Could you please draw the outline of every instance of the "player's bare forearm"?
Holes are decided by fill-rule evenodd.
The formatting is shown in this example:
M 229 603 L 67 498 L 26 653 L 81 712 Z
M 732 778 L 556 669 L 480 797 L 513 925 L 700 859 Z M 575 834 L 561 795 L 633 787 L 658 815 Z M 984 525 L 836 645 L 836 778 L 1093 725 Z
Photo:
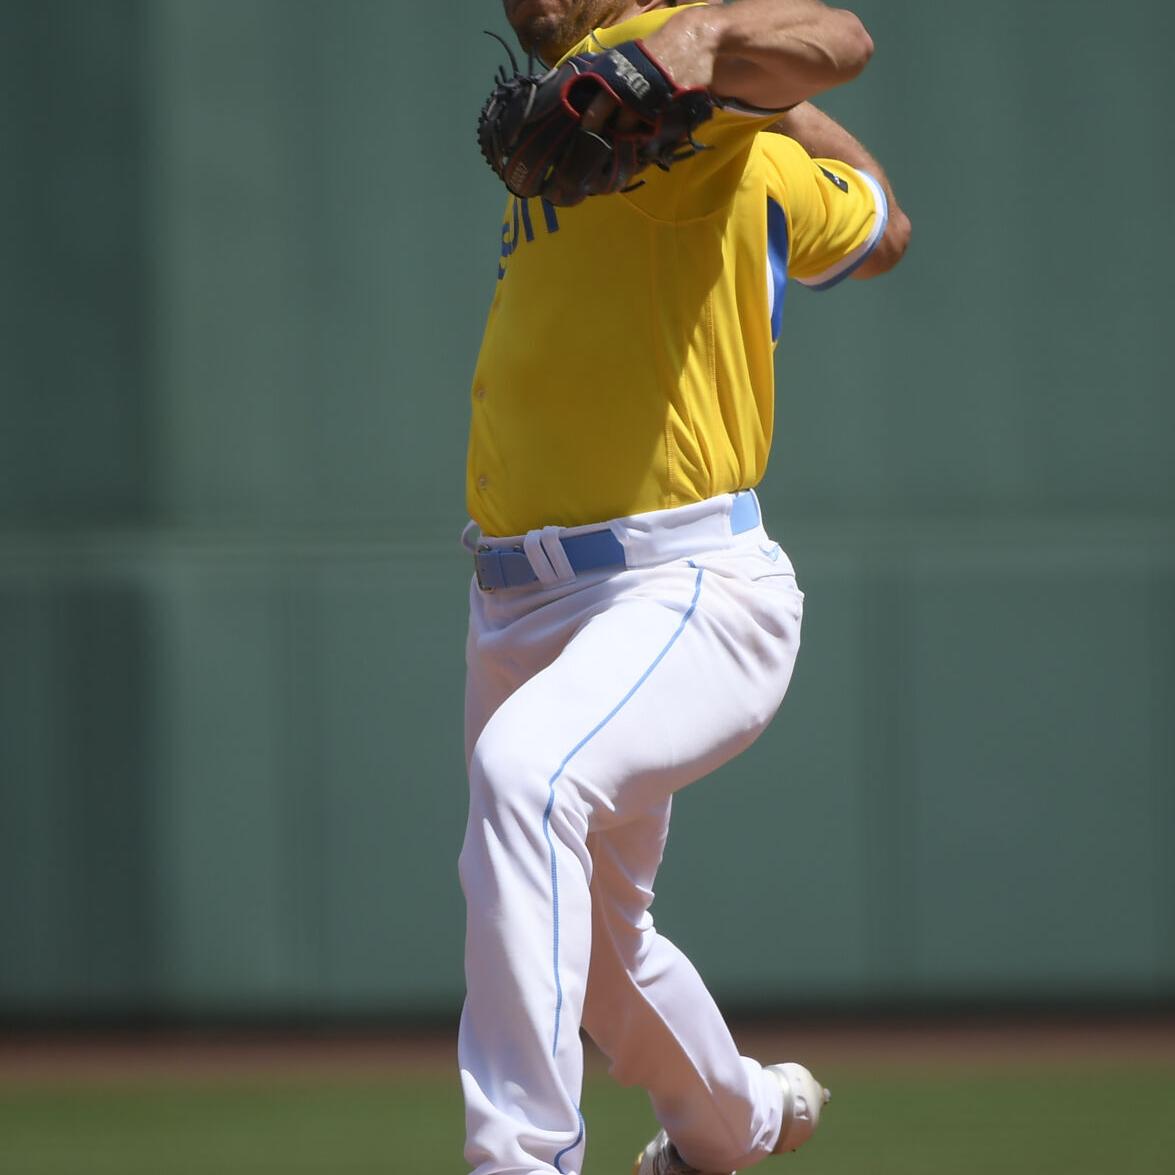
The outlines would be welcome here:
M 795 140 L 813 157 L 838 160 L 870 175 L 881 184 L 889 203 L 889 219 L 885 233 L 871 255 L 852 275 L 861 279 L 877 276 L 893 268 L 902 258 L 908 246 L 911 234 L 911 221 L 898 202 L 889 179 L 879 162 L 854 136 L 832 118 L 807 101 L 782 115 L 773 129 Z
M 828 6 L 818 0 L 738 0 L 733 4 L 691 9 L 682 12 L 646 41 L 650 51 L 682 86 L 706 86 L 717 96 L 768 109 L 784 109 L 852 79 L 865 67 L 873 51 L 872 40 L 859 19 L 849 11 Z

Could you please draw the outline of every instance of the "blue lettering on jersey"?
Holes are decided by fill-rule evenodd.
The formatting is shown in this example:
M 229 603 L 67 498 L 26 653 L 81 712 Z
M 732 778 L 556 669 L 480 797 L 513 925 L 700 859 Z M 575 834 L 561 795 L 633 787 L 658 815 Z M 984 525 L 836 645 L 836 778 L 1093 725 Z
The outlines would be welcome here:
M 498 276 L 499 281 L 505 277 L 507 261 L 521 244 L 535 242 L 536 233 L 529 200 L 515 197 L 512 201 L 510 210 L 501 228 L 501 249 Z M 546 200 L 540 201 L 546 233 L 551 234 L 560 231 L 556 208 Z

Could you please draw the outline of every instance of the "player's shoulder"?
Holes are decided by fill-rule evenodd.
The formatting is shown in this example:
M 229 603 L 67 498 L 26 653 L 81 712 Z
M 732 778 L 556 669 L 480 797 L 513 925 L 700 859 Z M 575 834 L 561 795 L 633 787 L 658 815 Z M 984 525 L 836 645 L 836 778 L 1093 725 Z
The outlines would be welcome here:
M 846 163 L 825 159 L 814 159 L 799 142 L 777 131 L 760 131 L 755 137 L 748 166 L 761 171 L 769 190 L 799 198 L 810 199 L 820 193 L 831 196 L 831 188 L 847 199 L 864 198 L 866 203 L 872 204 L 874 181 Z
M 784 172 L 805 172 L 812 167 L 812 160 L 806 149 L 796 140 L 768 126 L 762 126 L 755 132 L 752 150 L 755 156 Z

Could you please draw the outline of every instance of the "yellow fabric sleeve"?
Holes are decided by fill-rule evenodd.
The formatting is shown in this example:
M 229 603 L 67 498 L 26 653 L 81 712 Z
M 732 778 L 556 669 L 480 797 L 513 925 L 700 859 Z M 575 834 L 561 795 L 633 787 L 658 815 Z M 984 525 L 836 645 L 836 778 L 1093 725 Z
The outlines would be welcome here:
M 756 146 L 764 158 L 768 195 L 786 210 L 789 232 L 788 275 L 812 289 L 826 289 L 844 279 L 868 257 L 884 232 L 888 217 L 887 200 L 879 183 L 871 176 L 836 160 L 812 159 L 797 142 L 776 133 L 760 133 Z

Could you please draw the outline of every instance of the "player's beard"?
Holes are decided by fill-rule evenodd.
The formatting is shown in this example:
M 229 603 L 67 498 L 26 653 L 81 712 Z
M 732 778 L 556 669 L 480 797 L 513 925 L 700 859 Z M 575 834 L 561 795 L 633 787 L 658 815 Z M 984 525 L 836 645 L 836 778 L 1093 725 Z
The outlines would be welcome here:
M 629 0 L 503 0 L 506 14 L 524 50 L 535 55 L 548 64 L 552 64 L 593 29 L 613 23 L 630 7 Z

